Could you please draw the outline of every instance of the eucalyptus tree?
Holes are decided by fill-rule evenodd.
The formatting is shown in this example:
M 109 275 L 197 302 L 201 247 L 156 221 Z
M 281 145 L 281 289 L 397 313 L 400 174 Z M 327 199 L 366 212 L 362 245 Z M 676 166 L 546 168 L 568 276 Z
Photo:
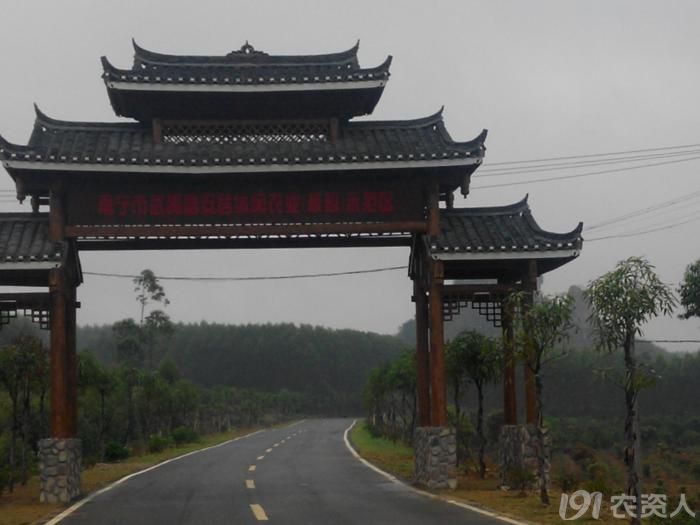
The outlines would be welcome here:
M 680 296 L 680 303 L 684 310 L 680 315 L 681 318 L 688 319 L 692 317 L 696 317 L 700 318 L 700 259 L 687 266 L 684 275 L 683 280 L 678 291 Z
M 517 353 L 531 372 L 535 383 L 536 415 L 536 427 L 538 443 L 538 471 L 540 499 L 543 504 L 549 504 L 549 498 L 546 475 L 545 438 L 544 430 L 543 389 L 542 371 L 549 362 L 562 356 L 566 351 L 562 346 L 568 339 L 574 327 L 573 320 L 574 299 L 569 295 L 539 296 L 533 301 L 523 292 L 513 294 L 510 300 L 520 312 L 518 318 L 516 336 L 519 343 Z
M 671 314 L 676 304 L 676 300 L 670 288 L 664 284 L 655 272 L 654 267 L 646 259 L 639 257 L 631 257 L 618 263 L 614 269 L 589 283 L 586 294 L 592 310 L 591 319 L 600 347 L 612 351 L 620 348 L 624 351 L 625 375 L 623 382 L 626 412 L 624 428 L 626 445 L 624 455 L 624 459 L 627 471 L 627 494 L 636 498 L 638 514 L 631 518 L 631 524 L 638 525 L 641 521 L 639 515 L 641 505 L 639 473 L 640 462 L 638 396 L 641 389 L 650 384 L 650 377 L 639 368 L 635 354 L 635 338 L 642 333 L 641 326 L 654 317 Z
M 10 433 L 8 447 L 8 482 L 10 493 L 14 488 L 14 484 L 16 480 L 17 452 L 20 456 L 20 479 L 22 484 L 26 484 L 29 474 L 29 464 L 28 451 L 30 447 L 30 442 L 32 411 L 31 393 L 38 388 L 45 377 L 46 362 L 48 357 L 40 340 L 34 336 L 22 335 L 13 340 L 12 344 L 0 347 L 0 383 L 7 392 L 10 403 Z M 19 437 L 19 452 L 17 449 Z
M 474 384 L 477 391 L 477 423 L 476 428 L 479 450 L 478 455 L 479 475 L 484 479 L 486 467 L 484 459 L 485 453 L 486 439 L 484 433 L 484 387 L 489 383 L 496 381 L 500 375 L 501 369 L 501 360 L 495 341 L 475 331 L 466 331 L 457 336 L 447 347 L 447 357 L 449 372 L 456 387 L 459 388 L 460 377 Z M 458 404 L 459 391 L 455 395 L 455 400 Z
M 154 272 L 149 269 L 145 269 L 137 276 L 132 280 L 135 286 L 134 290 L 137 294 L 136 300 L 140 305 L 140 324 L 143 324 L 146 305 L 153 302 L 161 303 L 166 306 L 170 303 L 166 296 L 165 291 Z

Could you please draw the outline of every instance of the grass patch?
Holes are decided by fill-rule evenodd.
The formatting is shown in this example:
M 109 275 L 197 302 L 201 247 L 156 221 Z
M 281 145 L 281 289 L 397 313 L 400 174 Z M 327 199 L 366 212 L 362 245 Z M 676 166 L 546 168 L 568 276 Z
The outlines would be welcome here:
M 537 493 L 532 492 L 523 497 L 516 491 L 504 491 L 500 489 L 497 468 L 491 467 L 483 480 L 474 474 L 461 474 L 458 478 L 458 489 L 454 491 L 431 491 L 437 494 L 442 494 L 452 499 L 530 523 L 541 524 L 563 524 L 558 512 L 561 492 L 553 487 L 550 491 L 551 504 L 547 507 L 541 504 Z M 353 446 L 362 457 L 382 469 L 405 480 L 412 480 L 414 473 L 414 458 L 412 446 L 380 437 L 374 437 L 367 428 L 365 422 L 361 421 L 353 427 L 349 437 Z M 602 525 L 619 525 L 625 521 L 613 519 L 605 507 L 605 498 L 602 504 L 604 508 L 599 520 L 590 520 L 590 514 L 576 521 L 576 523 L 594 523 Z
M 169 448 L 160 452 L 131 457 L 123 461 L 112 463 L 99 463 L 84 470 L 82 474 L 82 493 L 86 495 L 102 488 L 125 476 L 175 457 L 197 450 L 215 445 L 253 432 L 259 428 L 240 428 L 228 432 L 202 436 L 198 442 L 177 447 Z M 39 476 L 33 476 L 25 486 L 17 485 L 13 493 L 0 495 L 0 525 L 29 525 L 39 521 L 44 521 L 64 510 L 66 505 L 57 504 L 51 505 L 38 503 L 39 487 Z
M 414 476 L 414 457 L 413 448 L 401 442 L 395 442 L 382 437 L 375 437 L 371 434 L 364 421 L 359 421 L 353 428 L 349 437 L 353 446 L 361 456 L 382 469 L 406 480 L 412 480 Z

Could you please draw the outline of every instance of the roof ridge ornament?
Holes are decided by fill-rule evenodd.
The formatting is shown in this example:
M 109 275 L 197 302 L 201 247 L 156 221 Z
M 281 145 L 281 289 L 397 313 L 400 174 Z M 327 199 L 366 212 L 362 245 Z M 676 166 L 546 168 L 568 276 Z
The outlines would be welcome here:
M 229 58 L 236 58 L 242 56 L 257 56 L 255 57 L 264 56 L 269 56 L 268 53 L 261 51 L 255 49 L 253 45 L 250 44 L 248 40 L 246 40 L 239 50 L 232 51 L 226 55 Z

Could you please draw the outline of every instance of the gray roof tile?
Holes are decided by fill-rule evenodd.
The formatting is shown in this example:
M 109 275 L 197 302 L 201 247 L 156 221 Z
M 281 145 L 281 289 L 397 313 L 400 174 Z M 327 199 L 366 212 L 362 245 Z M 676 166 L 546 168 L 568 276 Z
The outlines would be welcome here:
M 0 268 L 4 264 L 22 262 L 28 263 L 54 261 L 58 263 L 62 260 L 63 252 L 63 247 L 61 243 L 50 241 L 48 233 L 48 215 L 44 214 L 12 213 L 0 213 Z
M 521 201 L 511 205 L 498 207 L 462 208 L 441 210 L 440 217 L 441 234 L 430 242 L 430 251 L 437 256 L 442 253 L 457 252 L 467 253 L 480 252 L 506 253 L 511 252 L 541 252 L 557 250 L 580 250 L 583 240 L 581 235 L 583 224 L 579 223 L 575 229 L 567 233 L 555 233 L 542 230 L 532 216 L 526 197 Z

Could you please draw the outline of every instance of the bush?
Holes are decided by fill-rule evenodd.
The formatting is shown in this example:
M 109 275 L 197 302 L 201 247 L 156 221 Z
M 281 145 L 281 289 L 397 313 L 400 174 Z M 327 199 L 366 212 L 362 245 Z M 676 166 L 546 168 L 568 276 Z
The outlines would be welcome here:
M 471 451 L 471 444 L 475 441 L 475 432 L 466 414 L 460 412 L 459 419 L 453 407 L 448 407 L 448 422 L 450 426 L 456 429 L 457 453 L 457 460 L 458 464 L 462 464 L 472 456 Z M 478 442 L 474 445 L 478 449 Z
M 522 467 L 518 468 L 509 468 L 505 473 L 505 480 L 506 485 L 514 489 L 518 489 L 521 496 L 525 496 L 527 490 L 534 486 L 537 479 L 535 475 L 531 470 Z
M 580 467 L 570 458 L 563 456 L 558 456 L 553 460 L 552 464 L 553 482 L 564 492 L 571 492 L 577 490 L 580 486 L 582 479 L 582 475 Z
M 570 453 L 571 458 L 580 465 L 585 468 L 595 460 L 595 451 L 590 447 L 581 443 L 576 443 Z
M 104 456 L 104 460 L 108 462 L 113 462 L 123 460 L 129 458 L 129 449 L 121 444 L 114 442 L 110 442 L 105 448 Z
M 171 440 L 166 437 L 157 435 L 153 435 L 149 438 L 148 445 L 148 451 L 151 453 L 156 453 L 161 452 L 171 445 Z
M 693 476 L 695 479 L 700 480 L 700 463 L 695 463 L 691 468 L 691 472 Z
M 197 432 L 193 429 L 188 427 L 181 426 L 173 430 L 172 435 L 172 439 L 176 446 L 199 441 L 199 436 Z
M 600 492 L 607 495 L 612 492 L 609 468 L 607 464 L 598 462 L 591 463 L 587 469 L 591 480 L 586 485 L 586 489 L 590 492 Z

